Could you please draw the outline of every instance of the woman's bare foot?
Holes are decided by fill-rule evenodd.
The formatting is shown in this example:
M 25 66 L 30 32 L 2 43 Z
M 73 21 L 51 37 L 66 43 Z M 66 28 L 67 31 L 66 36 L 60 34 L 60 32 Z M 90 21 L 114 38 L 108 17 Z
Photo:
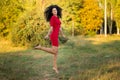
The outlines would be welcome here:
M 34 47 L 34 49 L 41 49 L 41 45 L 37 45 L 39 46 Z
M 53 69 L 58 75 L 59 72 L 57 68 L 53 67 Z

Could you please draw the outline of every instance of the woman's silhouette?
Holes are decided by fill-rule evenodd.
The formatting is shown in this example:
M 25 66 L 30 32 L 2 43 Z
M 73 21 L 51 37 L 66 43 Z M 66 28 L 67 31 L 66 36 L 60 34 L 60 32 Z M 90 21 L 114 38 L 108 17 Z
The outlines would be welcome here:
M 59 18 L 63 17 L 62 16 L 61 10 L 62 12 L 62 10 L 59 6 L 55 5 L 50 5 L 50 6 L 46 8 L 44 13 L 46 21 L 50 22 L 50 28 L 47 35 L 46 34 L 45 39 L 51 38 L 50 39 L 52 46 L 51 48 L 43 47 L 40 45 L 36 46 L 35 49 L 37 49 L 45 51 L 54 55 L 53 66 L 53 71 L 54 69 L 56 73 L 58 73 L 57 62 L 58 49 L 59 43 L 58 41 L 59 31 L 63 37 L 65 37 L 61 28 L 61 22 Z

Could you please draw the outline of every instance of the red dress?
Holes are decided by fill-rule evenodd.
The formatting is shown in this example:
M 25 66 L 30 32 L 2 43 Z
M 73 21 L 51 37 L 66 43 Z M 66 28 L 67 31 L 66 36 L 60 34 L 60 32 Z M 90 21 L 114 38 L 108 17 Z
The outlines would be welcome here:
M 50 26 L 53 27 L 53 30 L 50 35 L 50 38 L 52 46 L 57 46 L 58 47 L 59 46 L 58 37 L 60 29 L 60 25 L 61 23 L 58 17 L 53 15 L 50 20 Z

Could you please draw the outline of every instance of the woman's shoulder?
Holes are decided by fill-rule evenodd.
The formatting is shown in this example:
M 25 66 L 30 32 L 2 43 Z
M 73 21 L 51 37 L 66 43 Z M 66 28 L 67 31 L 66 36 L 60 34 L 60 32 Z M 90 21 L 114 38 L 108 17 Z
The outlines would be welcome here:
M 51 18 L 50 19 L 56 18 L 54 17 L 56 16 L 51 16 Z
M 51 18 L 55 18 L 57 17 L 53 15 Z
M 50 20 L 55 20 L 56 18 L 57 17 L 53 15 Z

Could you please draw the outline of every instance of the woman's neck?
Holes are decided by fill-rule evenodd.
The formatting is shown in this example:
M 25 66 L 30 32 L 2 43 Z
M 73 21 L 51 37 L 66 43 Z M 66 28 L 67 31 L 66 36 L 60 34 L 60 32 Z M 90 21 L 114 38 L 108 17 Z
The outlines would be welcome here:
M 56 13 L 54 16 L 58 17 L 57 16 Z

